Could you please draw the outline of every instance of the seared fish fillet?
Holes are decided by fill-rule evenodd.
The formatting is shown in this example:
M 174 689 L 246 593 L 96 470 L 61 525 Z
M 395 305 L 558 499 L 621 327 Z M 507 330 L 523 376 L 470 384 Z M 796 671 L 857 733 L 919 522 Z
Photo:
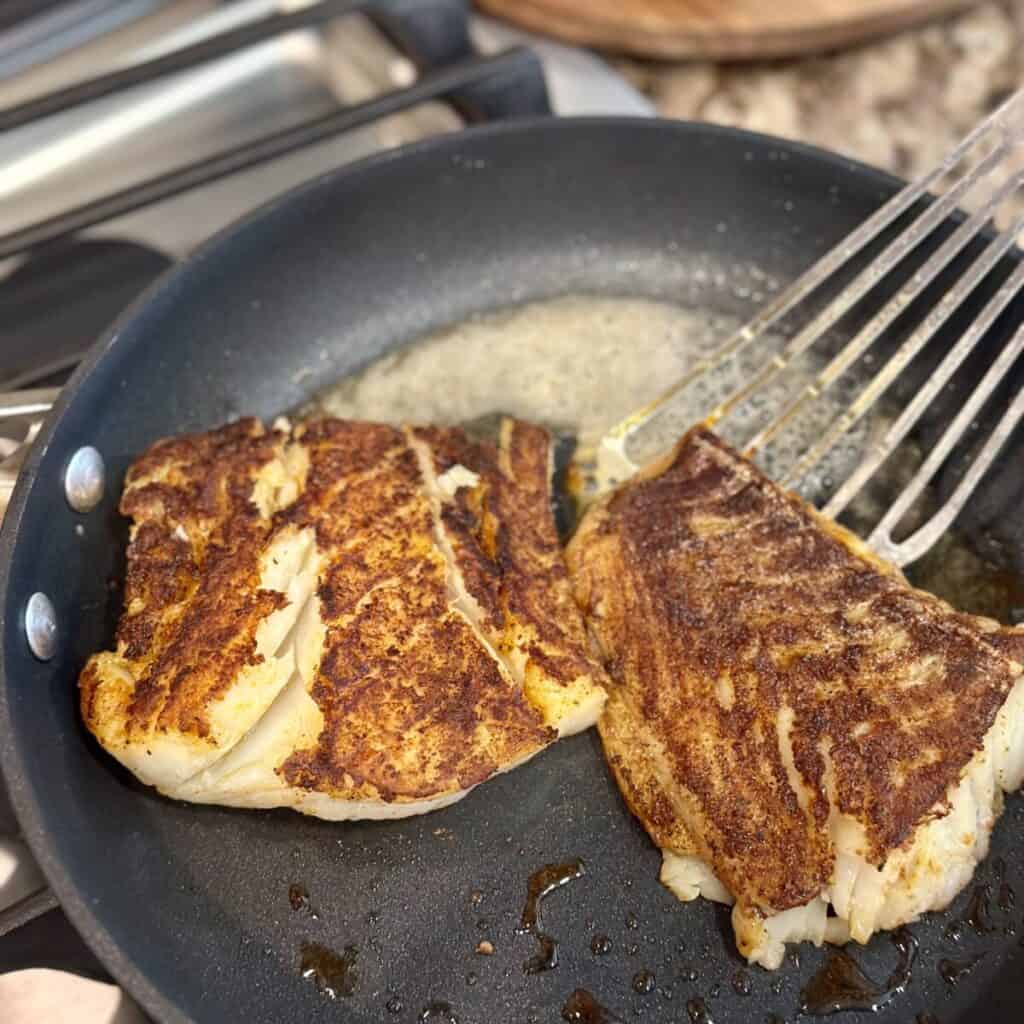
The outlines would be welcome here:
M 400 429 L 329 419 L 273 432 L 250 419 L 204 435 L 159 442 L 131 468 L 121 508 L 134 521 L 128 555 L 125 610 L 114 651 L 91 657 L 80 678 L 82 718 L 104 747 L 143 780 L 176 799 L 250 807 L 288 807 L 329 819 L 406 816 L 449 804 L 492 775 L 510 769 L 561 736 L 593 725 L 605 701 L 600 672 L 587 658 L 583 622 L 573 602 L 551 511 L 549 437 L 539 428 L 506 420 L 499 445 L 472 444 L 459 429 Z
M 1024 634 L 956 611 L 939 599 L 909 586 L 898 571 L 873 556 L 857 538 L 778 487 L 703 427 L 688 432 L 672 454 L 590 510 L 567 552 L 575 592 L 609 673 L 609 701 L 599 727 L 606 755 L 625 799 L 663 853 L 662 880 L 684 901 L 703 896 L 732 904 L 738 949 L 751 961 L 775 969 L 788 941 L 858 941 L 950 903 L 984 855 L 1005 792 L 1020 787 L 1024 773 Z
M 272 510 L 298 493 L 304 471 L 302 451 L 286 449 L 286 436 L 248 419 L 207 434 L 158 442 L 129 469 L 120 511 L 133 520 L 125 585 L 125 609 L 117 630 L 117 651 L 93 656 L 80 677 L 82 717 L 101 744 L 145 782 L 171 789 L 217 760 L 258 722 L 291 678 L 295 665 L 293 647 L 286 641 L 317 580 L 311 564 L 312 537 L 275 529 Z

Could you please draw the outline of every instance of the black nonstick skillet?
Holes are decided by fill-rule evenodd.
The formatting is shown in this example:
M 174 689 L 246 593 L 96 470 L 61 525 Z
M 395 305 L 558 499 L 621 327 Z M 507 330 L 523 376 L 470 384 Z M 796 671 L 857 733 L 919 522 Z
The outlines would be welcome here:
M 751 267 L 785 283 L 855 226 L 899 187 L 897 181 L 836 156 L 769 138 L 700 125 L 632 120 L 543 120 L 498 125 L 430 141 L 329 174 L 256 212 L 160 279 L 98 343 L 62 394 L 28 461 L 0 534 L 2 653 L 0 744 L 3 769 L 20 822 L 62 906 L 110 972 L 160 1021 L 458 1021 L 462 1024 L 557 1023 L 573 990 L 585 989 L 621 1020 L 746 1022 L 796 1018 L 800 990 L 827 955 L 808 946 L 774 975 L 745 967 L 735 952 L 726 910 L 700 901 L 683 907 L 658 882 L 659 855 L 619 800 L 592 732 L 566 741 L 444 811 L 400 822 L 330 824 L 286 812 L 247 812 L 174 803 L 134 783 L 86 735 L 77 714 L 75 677 L 88 654 L 111 643 L 127 527 L 115 510 L 125 467 L 153 438 L 208 427 L 245 412 L 270 418 L 396 346 L 471 314 L 564 292 L 653 296 L 742 316 L 752 311 L 744 290 L 715 285 Z M 878 1011 L 879 1021 L 1021 1021 L 1024 1009 L 1024 799 L 1011 797 L 977 881 L 990 887 L 986 913 L 969 915 L 970 889 L 947 911 L 912 926 L 921 946 L 909 986 Z M 966 532 L 994 534 L 1009 566 L 1024 553 L 1017 508 L 1024 440 L 1018 436 L 1007 450 Z M 559 941 L 557 968 L 525 973 L 536 940 L 517 931 L 531 874 L 546 864 L 583 860 L 583 876 L 558 889 L 543 904 L 544 929 Z M 103 499 L 91 512 L 76 513 L 64 499 L 63 475 L 71 457 L 87 444 L 101 452 L 108 476 Z M 353 961 L 351 993 L 330 1000 L 300 968 L 320 947 Z M 41 662 L 25 642 L 25 607 L 36 592 L 53 601 L 57 627 L 54 658 Z M 883 934 L 853 954 L 864 973 L 884 987 L 898 956 Z

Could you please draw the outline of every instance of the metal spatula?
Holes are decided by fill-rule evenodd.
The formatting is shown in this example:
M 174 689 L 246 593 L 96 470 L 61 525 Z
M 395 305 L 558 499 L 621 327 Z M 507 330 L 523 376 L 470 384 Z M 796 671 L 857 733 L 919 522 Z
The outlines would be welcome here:
M 854 395 L 810 445 L 772 471 L 779 484 L 795 488 L 859 424 L 1012 248 L 1024 227 L 1024 214 L 1017 212 L 1003 232 L 991 238 L 985 228 L 1000 206 L 1014 199 L 1024 181 L 1024 90 L 1012 96 L 926 175 L 907 186 L 661 397 L 623 420 L 604 436 L 597 452 L 598 479 L 623 479 L 664 449 L 663 419 L 682 408 L 693 409 L 692 395 L 710 375 L 763 346 L 769 353 L 724 400 L 703 410 L 704 421 L 719 429 L 743 410 L 756 425 L 741 436 L 740 448 L 752 458 L 776 440 L 795 419 L 856 367 L 867 369 Z M 900 567 L 922 556 L 950 526 L 1024 414 L 1024 391 L 1017 386 L 984 443 L 974 447 L 970 464 L 953 490 L 907 538 L 895 542 L 892 532 L 978 418 L 1024 350 L 1024 326 L 1016 325 L 1013 333 L 867 538 L 870 547 Z M 833 518 L 846 509 L 938 399 L 1024 285 L 1024 263 L 1017 263 L 883 433 L 866 445 L 859 462 L 823 503 L 823 512 Z M 874 303 L 870 317 L 813 373 L 798 380 L 786 398 L 772 403 L 766 418 L 748 415 L 802 356 L 825 346 L 836 325 L 860 303 Z M 765 344 L 787 318 L 804 312 L 804 324 L 782 345 Z M 945 237 L 937 230 L 966 199 L 975 210 Z M 878 358 L 875 345 L 899 321 L 903 335 L 897 347 Z M 875 250 L 869 262 L 851 276 L 851 262 L 858 254 Z M 941 295 L 915 305 L 928 289 L 942 289 Z M 920 202 L 931 189 L 945 188 L 931 203 Z

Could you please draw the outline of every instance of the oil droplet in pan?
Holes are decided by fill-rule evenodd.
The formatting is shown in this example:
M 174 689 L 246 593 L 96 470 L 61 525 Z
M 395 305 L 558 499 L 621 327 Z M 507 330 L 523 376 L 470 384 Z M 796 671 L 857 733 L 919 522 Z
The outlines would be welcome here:
M 582 989 L 577 989 L 571 995 L 563 1007 L 561 1013 L 562 1019 L 573 1024 L 623 1024 L 622 1020 L 605 1007 L 598 1003 L 592 994 Z
M 939 974 L 948 985 L 955 987 L 972 972 L 986 954 L 982 953 L 970 959 L 962 961 L 955 961 L 947 959 L 940 960 L 938 966 Z
M 990 906 L 991 887 L 987 884 L 975 885 L 964 921 L 970 925 L 977 934 L 981 935 L 988 934 L 995 930 L 991 921 Z
M 1013 909 L 1015 905 L 1015 893 L 1010 884 L 1004 881 L 1000 887 L 997 903 L 1000 909 L 1004 911 L 1009 911 Z
M 814 1015 L 825 1015 L 847 1010 L 878 1011 L 907 987 L 918 946 L 917 941 L 907 929 L 900 928 L 890 936 L 899 953 L 899 963 L 883 987 L 879 986 L 866 975 L 852 957 L 843 950 L 832 950 L 823 966 L 811 979 L 801 992 L 801 1012 Z
M 295 883 L 289 887 L 288 895 L 289 903 L 293 911 L 307 913 L 313 920 L 318 920 L 319 915 L 312 906 L 309 894 L 305 886 Z
M 354 970 L 359 952 L 355 946 L 347 945 L 341 955 L 317 943 L 304 943 L 301 948 L 300 972 L 303 977 L 314 981 L 319 991 L 331 1000 L 341 996 L 348 997 L 354 993 L 356 979 Z
M 749 974 L 742 970 L 737 971 L 732 980 L 732 986 L 734 991 L 741 996 L 749 996 L 752 991 L 752 982 Z
M 689 1000 L 687 1003 L 687 1011 L 691 1024 L 714 1024 L 713 1020 L 709 1012 L 703 999 L 698 997 Z
M 418 1018 L 421 1024 L 459 1024 L 458 1019 L 455 1015 L 450 1004 L 444 1001 L 435 1001 L 425 1007 Z
M 633 976 L 632 983 L 633 990 L 638 994 L 645 995 L 651 993 L 654 989 L 656 985 L 656 979 L 654 974 L 647 970 L 640 970 Z
M 969 926 L 978 936 L 992 933 L 995 929 L 991 919 L 990 903 L 991 893 L 991 885 L 982 883 L 973 888 L 968 905 L 962 917 L 956 918 L 947 925 L 944 935 L 947 940 L 958 944 L 962 939 L 965 929 Z
M 577 858 L 569 862 L 546 865 L 532 874 L 529 879 L 527 900 L 522 913 L 519 933 L 532 933 L 540 946 L 540 953 L 526 961 L 522 967 L 527 974 L 534 974 L 553 969 L 557 964 L 557 942 L 541 930 L 540 911 L 542 900 L 552 892 L 571 881 L 582 877 L 584 870 L 583 860 Z

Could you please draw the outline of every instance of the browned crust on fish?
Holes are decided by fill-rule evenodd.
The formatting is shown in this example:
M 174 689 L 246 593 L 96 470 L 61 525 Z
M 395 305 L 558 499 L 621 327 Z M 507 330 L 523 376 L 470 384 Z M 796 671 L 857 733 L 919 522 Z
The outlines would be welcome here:
M 774 484 L 704 428 L 693 429 L 668 460 L 624 487 L 589 513 L 567 552 L 575 588 L 612 679 L 609 705 L 599 726 L 610 763 L 629 805 L 662 847 L 690 838 L 743 907 L 772 913 L 805 903 L 829 884 L 835 859 L 827 827 L 831 775 L 836 808 L 862 823 L 876 866 L 934 812 L 977 751 L 1020 670 L 1018 634 L 956 611 L 933 596 L 910 587 L 898 572 L 865 552 L 862 544 Z M 794 712 L 790 739 L 805 798 L 803 807 L 789 781 L 777 734 L 777 716 L 784 707 Z
M 281 451 L 284 435 L 266 431 L 257 420 L 249 418 L 210 432 L 156 442 L 129 470 L 119 509 L 135 523 L 128 550 L 125 583 L 125 612 L 117 629 L 117 645 L 137 682 L 124 727 L 128 735 L 172 730 L 204 739 L 209 734 L 208 708 L 230 685 L 240 669 L 261 660 L 255 652 L 257 624 L 285 601 L 283 595 L 259 589 L 259 556 L 272 527 L 251 500 L 256 474 Z M 91 659 L 80 677 L 81 710 L 86 724 L 95 729 L 97 668 Z
M 82 716 L 101 741 L 133 768 L 139 764 L 169 791 L 190 778 L 200 800 L 205 770 L 243 738 L 283 690 L 293 663 L 313 672 L 297 749 L 283 746 L 273 755 L 282 793 L 297 789 L 339 800 L 402 803 L 452 797 L 536 753 L 559 735 L 516 664 L 506 663 L 498 642 L 522 643 L 522 621 L 529 622 L 532 672 L 567 676 L 575 666 L 589 667 L 581 615 L 573 602 L 550 508 L 547 434 L 521 424 L 508 424 L 500 446 L 472 446 L 458 429 L 434 433 L 439 458 L 458 457 L 480 473 L 479 489 L 462 489 L 444 509 L 435 506 L 434 481 L 410 432 L 383 425 L 328 419 L 269 433 L 255 420 L 154 445 L 130 470 L 121 509 L 134 520 L 117 654 L 91 658 L 80 678 Z M 257 628 L 290 597 L 258 587 L 262 576 L 298 595 L 316 569 L 316 616 L 301 616 L 276 652 L 267 677 L 241 671 L 258 662 Z M 449 525 L 483 621 L 464 607 L 441 537 Z M 211 705 L 240 680 L 236 704 Z M 154 738 L 170 740 L 150 762 Z M 288 580 L 301 549 L 302 567 Z
M 608 688 L 608 700 L 598 726 L 607 761 L 627 806 L 642 823 L 657 847 L 685 855 L 696 855 L 700 852 L 676 803 L 669 797 L 669 791 L 657 782 L 658 774 L 668 775 L 671 769 L 665 762 L 664 751 L 632 702 L 626 689 L 613 683 Z
M 310 453 L 309 486 L 299 502 L 286 514 L 289 522 L 314 525 L 325 562 L 318 591 L 327 637 L 312 695 L 323 713 L 325 725 L 314 748 L 296 752 L 280 767 L 280 774 L 294 786 L 352 798 L 371 796 L 388 801 L 417 799 L 468 788 L 539 750 L 555 737 L 518 687 L 484 648 L 466 618 L 449 607 L 445 560 L 435 546 L 431 508 L 423 490 L 417 461 L 402 432 L 387 426 L 322 420 L 299 432 Z
M 452 497 L 441 505 L 440 517 L 468 592 L 474 597 L 482 612 L 482 622 L 491 630 L 502 631 L 504 620 L 502 593 L 508 582 L 503 577 L 503 566 L 499 558 L 499 546 L 508 547 L 507 533 L 517 525 L 499 520 L 496 507 L 500 492 L 507 484 L 498 466 L 498 452 L 494 443 L 474 441 L 460 428 L 415 427 L 411 429 L 411 436 L 427 445 L 437 477 L 460 464 L 480 477 L 477 486 L 461 486 Z
M 478 475 L 477 486 L 461 488 L 442 506 L 441 517 L 467 588 L 484 611 L 484 627 L 491 642 L 502 652 L 524 644 L 526 659 L 549 679 L 564 686 L 585 675 L 600 681 L 601 669 L 589 659 L 583 621 L 573 597 L 551 506 L 550 436 L 543 428 L 507 417 L 503 422 L 499 443 L 473 441 L 460 428 L 416 427 L 412 435 L 429 446 L 438 477 L 458 464 Z

